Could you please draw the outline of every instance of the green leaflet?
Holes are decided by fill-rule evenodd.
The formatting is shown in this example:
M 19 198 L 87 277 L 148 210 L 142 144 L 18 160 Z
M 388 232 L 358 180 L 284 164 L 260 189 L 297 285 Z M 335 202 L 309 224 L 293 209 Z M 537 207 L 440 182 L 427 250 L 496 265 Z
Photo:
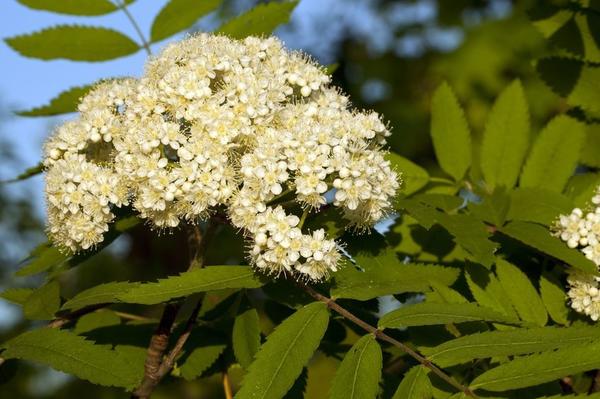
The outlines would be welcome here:
M 34 291 L 34 289 L 28 288 L 10 288 L 0 293 L 0 298 L 4 299 L 18 305 L 23 305 Z
M 516 220 L 540 223 L 548 226 L 558 219 L 558 215 L 569 213 L 574 207 L 573 201 L 562 194 L 539 187 L 535 188 L 520 188 L 516 189 L 510 193 L 510 206 L 507 217 L 508 220 Z
M 304 367 L 300 375 L 296 380 L 293 385 L 290 389 L 285 395 L 283 399 L 304 399 L 307 383 L 308 375 L 308 371 L 307 367 Z
M 516 319 L 517 315 L 503 287 L 495 276 L 491 271 L 487 270 L 479 266 L 473 265 L 468 267 L 465 276 L 470 290 L 477 303 L 484 307 L 486 307 Z
M 486 390 L 497 392 L 506 390 L 526 387 L 550 381 L 569 375 L 599 368 L 600 364 L 600 342 L 595 342 L 591 344 L 585 344 L 518 358 L 487 371 L 475 378 L 470 386 L 474 389 L 482 388 Z
M 5 183 L 17 182 L 18 181 L 24 180 L 42 173 L 44 168 L 42 164 L 40 163 L 36 165 L 28 168 L 23 172 L 18 175 L 14 178 L 2 181 L 0 181 L 0 184 Z
M 47 365 L 53 368 L 73 375 L 99 385 L 120 387 L 131 389 L 137 385 L 141 376 L 128 360 L 119 353 L 105 346 L 97 345 L 68 331 L 48 328 L 43 328 L 26 332 L 7 342 L 2 346 L 6 349 L 1 355 L 7 359 L 15 358 L 33 361 Z
M 433 396 L 431 383 L 427 375 L 427 369 L 422 366 L 418 365 L 413 367 L 405 374 L 392 399 L 431 399 Z
M 586 133 L 585 144 L 582 148 L 580 160 L 585 165 L 597 168 L 600 168 L 600 123 L 586 125 Z
M 226 348 L 228 346 L 222 343 L 205 344 L 199 343 L 199 345 L 195 346 L 187 356 L 185 356 L 185 360 L 179 369 L 182 377 L 187 380 L 193 380 L 197 378 L 213 364 L 215 363 L 221 354 Z
M 502 259 L 497 259 L 496 264 L 496 274 L 506 293 L 510 299 L 520 318 L 525 321 L 528 321 L 540 326 L 544 326 L 547 321 L 547 313 L 544 305 L 537 291 L 527 276 L 517 267 Z
M 139 283 L 123 282 L 109 282 L 111 283 L 101 284 L 88 289 L 81 292 L 66 302 L 62 307 L 63 310 L 76 310 L 91 305 L 118 302 L 117 296 L 127 291 L 140 285 Z
M 78 335 L 81 335 L 100 328 L 120 325 L 121 321 L 120 317 L 112 311 L 104 309 L 102 310 L 86 314 L 80 317 L 77 321 L 73 332 Z
M 257 312 L 254 308 L 250 308 L 236 317 L 233 325 L 232 338 L 233 350 L 236 358 L 240 364 L 245 369 L 247 369 L 253 361 L 256 354 L 260 347 L 261 341 L 260 334 L 259 317 Z
M 81 86 L 73 87 L 60 93 L 55 97 L 51 99 L 47 105 L 40 106 L 29 110 L 16 111 L 16 115 L 34 117 L 41 116 L 50 116 L 68 113 L 77 111 L 77 107 L 81 98 L 89 92 L 95 85 L 87 85 Z
M 33 250 L 28 258 L 23 263 L 28 262 L 14 274 L 19 277 L 24 277 L 36 274 L 44 271 L 54 266 L 59 265 L 68 260 L 68 256 L 61 253 L 58 249 L 54 247 L 53 248 L 49 242 L 40 245 Z
M 84 16 L 95 16 L 107 14 L 119 9 L 109 0 L 62 0 L 58 1 L 40 0 L 18 0 L 19 3 L 30 8 L 64 14 Z M 126 3 L 130 3 L 134 0 L 130 0 Z
M 238 399 L 277 399 L 282 397 L 292 386 L 297 378 L 301 373 L 304 366 L 309 360 L 318 346 L 327 328 L 329 317 L 327 306 L 321 302 L 315 302 L 300 309 L 281 323 L 269 336 L 257 354 L 256 359 L 250 366 L 240 389 L 234 397 Z
M 580 122 L 566 116 L 560 115 L 551 120 L 538 136 L 523 169 L 520 180 L 520 187 L 541 187 L 550 191 L 561 192 L 577 166 L 580 155 L 580 150 L 585 138 L 585 126 Z
M 441 168 L 456 180 L 461 180 L 470 166 L 472 153 L 470 131 L 463 111 L 459 104 L 457 99 L 451 88 L 447 83 L 443 83 L 435 92 L 432 99 L 431 110 L 432 115 L 431 126 L 431 132 L 435 153 Z
M 467 257 L 489 268 L 494 263 L 494 254 L 498 245 L 488 239 L 490 233 L 483 222 L 474 216 L 467 214 L 449 214 L 439 211 L 430 205 L 416 197 L 413 199 L 405 199 L 397 201 L 397 205 L 401 208 L 405 209 L 424 227 L 429 230 L 435 223 L 438 223 L 453 236 L 453 240 L 466 252 Z
M 60 287 L 57 281 L 50 281 L 38 289 L 34 290 L 29 296 L 23 305 L 24 316 L 28 319 L 33 320 L 48 320 L 53 319 L 60 306 Z
M 427 184 L 429 180 L 429 175 L 427 171 L 411 161 L 395 153 L 391 152 L 384 157 L 391 162 L 391 164 L 395 171 L 399 173 L 402 181 L 402 183 L 399 191 L 407 195 L 417 192 Z
M 565 194 L 572 200 L 575 207 L 583 208 L 588 205 L 597 187 L 600 183 L 600 174 L 592 173 L 585 173 L 572 176 L 569 180 L 565 189 Z
M 551 235 L 550 231 L 546 228 L 540 225 L 534 223 L 514 221 L 501 228 L 501 232 L 525 244 L 545 253 L 565 262 L 570 265 L 591 274 L 598 274 L 597 267 L 580 252 L 570 248 L 558 238 Z
M 158 282 L 141 284 L 116 297 L 119 300 L 127 303 L 148 304 L 156 304 L 167 301 L 171 299 L 185 296 L 201 292 L 231 288 L 258 288 L 264 284 L 261 278 L 248 266 L 211 266 L 186 272 L 179 275 L 160 280 Z
M 45 60 L 58 59 L 67 59 L 75 61 L 90 61 L 94 62 L 110 60 L 132 54 L 138 51 L 140 46 L 131 39 L 118 31 L 101 27 L 66 25 L 59 25 L 54 27 L 48 28 L 25 35 L 16 36 L 4 39 L 8 45 L 23 56 Z
M 600 92 L 597 87 L 600 76 L 600 67 L 595 64 L 590 64 L 580 60 L 553 56 L 543 58 L 538 61 L 536 67 L 538 73 L 543 81 L 554 91 L 558 94 L 566 98 L 567 103 L 572 106 L 579 106 L 585 111 L 595 113 L 600 112 Z
M 452 268 L 433 265 L 411 264 L 401 264 L 393 251 L 385 251 L 384 255 L 372 256 L 355 256 L 355 260 L 362 269 L 362 272 L 349 262 L 337 272 L 333 274 L 335 280 L 330 295 L 335 298 L 344 298 L 366 300 L 380 296 L 408 292 L 423 292 L 429 290 L 429 282 L 436 281 L 443 285 L 450 285 L 458 278 L 459 270 Z
M 216 9 L 223 0 L 204 0 L 200 1 L 194 0 L 170 0 L 161 10 L 155 19 L 151 28 L 151 42 L 157 42 L 186 29 L 192 26 L 198 19 Z
M 504 188 L 500 187 L 495 189 L 491 195 L 484 192 L 478 195 L 481 197 L 481 203 L 470 202 L 467 206 L 472 215 L 495 226 L 501 226 L 506 222 L 511 204 L 511 200 L 509 195 Z
M 481 148 L 481 169 L 486 182 L 490 187 L 503 186 L 511 189 L 515 184 L 520 173 L 521 168 L 529 143 L 529 120 L 528 107 L 521 83 L 517 80 L 512 83 L 500 94 L 493 107 L 487 121 Z
M 570 328 L 548 327 L 542 327 L 530 329 L 517 329 L 502 331 L 492 331 L 469 335 L 452 340 L 432 348 L 420 348 L 423 353 L 431 360 L 442 367 L 446 367 L 467 362 L 476 359 L 481 359 L 493 357 L 520 355 L 552 350 L 572 346 L 583 345 L 600 339 L 600 330 L 593 326 L 579 326 Z
M 540 292 L 542 300 L 549 314 L 553 321 L 559 324 L 566 325 L 568 324 L 568 314 L 569 310 L 566 304 L 567 302 L 567 297 L 560 283 L 552 276 L 545 273 L 540 278 Z
M 255 36 L 268 35 L 281 24 L 287 23 L 292 12 L 298 3 L 298 1 L 285 1 L 279 2 L 262 3 L 247 12 L 224 23 L 217 31 L 237 40 L 249 36 Z
M 401 328 L 415 326 L 436 325 L 452 323 L 460 323 L 476 321 L 486 321 L 510 323 L 516 323 L 517 321 L 491 309 L 479 306 L 473 303 L 420 303 L 413 305 L 407 305 L 384 315 L 379 321 L 378 328 Z
M 374 336 L 370 334 L 359 339 L 347 353 L 339 367 L 332 382 L 329 399 L 374 399 L 377 397 L 379 381 L 381 377 L 382 357 L 381 349 Z

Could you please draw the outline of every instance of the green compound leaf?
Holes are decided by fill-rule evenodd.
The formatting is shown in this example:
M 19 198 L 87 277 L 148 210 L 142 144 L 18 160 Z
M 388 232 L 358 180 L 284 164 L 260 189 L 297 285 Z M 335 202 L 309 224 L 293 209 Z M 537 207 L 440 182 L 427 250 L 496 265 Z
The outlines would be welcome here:
M 359 339 L 346 354 L 333 379 L 329 396 L 330 399 L 375 399 L 378 393 L 379 381 L 381 377 L 382 359 L 382 351 L 374 336 L 369 334 Z
M 544 272 L 540 278 L 540 292 L 542 300 L 549 314 L 553 321 L 559 324 L 566 325 L 568 324 L 568 314 L 569 310 L 566 304 L 567 298 L 566 294 L 563 290 L 560 283 L 552 276 Z
M 120 301 L 127 303 L 148 304 L 156 304 L 177 298 L 201 292 L 231 288 L 258 288 L 262 286 L 264 282 L 249 266 L 210 266 L 203 268 L 185 272 L 177 276 L 166 278 L 154 283 L 145 283 L 131 289 L 117 296 Z
M 451 88 L 447 83 L 443 83 L 436 91 L 433 95 L 431 109 L 432 115 L 431 128 L 431 132 L 435 153 L 441 168 L 456 180 L 461 180 L 470 166 L 472 154 L 470 131 L 463 111 L 459 104 L 457 99 Z
M 496 392 L 527 387 L 555 380 L 564 376 L 600 368 L 600 342 L 566 348 L 555 351 L 517 358 L 485 372 L 473 380 L 470 387 L 474 389 L 482 388 L 486 390 Z
M 259 349 L 261 344 L 260 334 L 259 317 L 257 312 L 253 307 L 240 314 L 236 318 L 233 325 L 232 338 L 233 350 L 236 358 L 240 364 L 245 369 L 247 369 L 253 361 L 255 356 Z
M 559 215 L 569 213 L 574 208 L 574 204 L 572 200 L 562 194 L 541 188 L 518 188 L 510 193 L 510 207 L 507 216 L 507 220 L 515 220 L 540 223 L 549 226 L 555 222 Z
M 520 187 L 538 187 L 561 193 L 565 185 L 577 166 L 585 136 L 585 125 L 567 116 L 561 115 L 551 120 L 538 136 L 523 169 L 520 180 Z
M 260 4 L 249 11 L 224 23 L 217 31 L 230 37 L 236 39 L 241 39 L 250 36 L 262 36 L 270 34 L 280 25 L 288 22 L 291 14 L 299 1 L 284 1 L 282 2 L 272 2 Z
M 426 170 L 407 159 L 395 153 L 391 152 L 386 154 L 385 158 L 390 161 L 393 168 L 396 172 L 400 173 L 402 183 L 399 191 L 407 195 L 413 194 L 425 186 L 429 181 L 429 175 Z
M 48 11 L 56 13 L 83 16 L 95 16 L 107 14 L 118 10 L 118 7 L 109 0 L 62 0 L 58 1 L 48 0 L 18 0 L 19 3 L 33 9 Z M 131 0 L 126 3 L 130 3 L 134 0 Z
M 74 87 L 62 92 L 57 96 L 50 100 L 49 104 L 38 107 L 28 110 L 16 111 L 16 114 L 23 116 L 34 117 L 43 116 L 41 117 L 58 115 L 67 113 L 76 112 L 80 99 L 88 93 L 95 85 L 86 85 L 82 86 Z
M 504 234 L 566 263 L 571 266 L 591 274 L 597 274 L 598 272 L 596 265 L 577 250 L 569 248 L 559 238 L 552 236 L 549 230 L 543 226 L 534 223 L 514 221 L 499 230 Z
M 529 118 L 528 107 L 521 83 L 517 80 L 512 83 L 500 94 L 493 107 L 487 121 L 483 137 L 481 152 L 481 169 L 486 182 L 491 188 L 501 186 L 512 188 L 515 184 L 520 173 L 522 164 L 529 145 Z
M 115 30 L 99 27 L 67 25 L 60 25 L 24 35 L 16 36 L 4 39 L 8 45 L 23 56 L 45 60 L 60 59 L 67 59 L 75 61 L 86 61 L 95 62 L 109 60 L 133 54 L 139 50 L 139 45 L 125 35 Z
M 431 399 L 433 396 L 431 383 L 427 375 L 427 369 L 420 365 L 413 367 L 406 373 L 392 399 Z
M 522 320 L 531 322 L 542 327 L 546 324 L 548 316 L 544 305 L 537 291 L 527 276 L 517 267 L 502 259 L 497 259 L 496 266 L 496 273 L 500 282 L 511 301 L 519 316 Z
M 37 362 L 100 385 L 121 387 L 131 389 L 137 385 L 141 376 L 128 360 L 117 352 L 106 346 L 97 345 L 79 336 L 64 330 L 42 328 L 24 333 L 2 345 L 6 350 L 1 354 L 5 359 L 17 358 Z
M 214 10 L 221 4 L 222 0 L 170 0 L 161 10 L 153 22 L 151 29 L 151 42 L 157 42 L 162 40 L 186 29 L 192 26 L 198 19 Z
M 140 285 L 139 283 L 121 282 L 109 282 L 111 283 L 101 284 L 81 292 L 64 304 L 61 309 L 64 310 L 76 310 L 88 306 L 97 304 L 119 302 L 117 296 Z
M 476 321 L 488 321 L 513 324 L 517 321 L 491 309 L 483 307 L 473 303 L 421 303 L 413 305 L 405 306 L 384 315 L 379 321 L 378 328 L 401 328 L 415 326 L 436 325 L 452 323 L 460 323 Z
M 596 189 L 600 183 L 600 174 L 594 173 L 583 173 L 571 177 L 565 189 L 565 193 L 573 202 L 574 207 L 584 208 L 588 205 L 596 190 Z
M 302 308 L 281 323 L 267 339 L 257 354 L 256 359 L 249 368 L 244 378 L 241 388 L 235 396 L 236 399 L 279 399 L 290 389 L 317 348 L 327 328 L 329 317 L 327 306 L 321 302 L 315 302 Z
M 23 306 L 24 315 L 27 319 L 34 320 L 49 320 L 54 318 L 54 315 L 60 307 L 60 287 L 57 281 L 51 281 L 44 285 L 38 289 L 33 291 Z
M 586 344 L 600 339 L 600 329 L 592 326 L 580 326 L 567 328 L 547 327 L 528 329 L 518 329 L 503 331 L 489 331 L 457 338 L 432 348 L 420 348 L 423 353 L 432 361 L 442 367 L 447 367 L 467 362 L 476 359 L 482 359 L 501 356 L 513 356 L 553 350 L 561 348 Z

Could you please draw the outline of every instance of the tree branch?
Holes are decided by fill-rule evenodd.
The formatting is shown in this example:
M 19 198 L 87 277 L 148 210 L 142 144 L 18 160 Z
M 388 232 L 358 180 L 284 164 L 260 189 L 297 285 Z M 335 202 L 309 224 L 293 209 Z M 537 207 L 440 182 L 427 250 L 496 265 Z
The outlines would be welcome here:
M 332 299 L 319 293 L 312 288 L 301 282 L 297 282 L 297 285 L 318 301 L 325 303 L 331 309 L 373 335 L 380 340 L 387 342 L 399 348 L 412 357 L 439 377 L 457 389 L 461 391 L 466 395 L 473 398 L 479 398 L 468 387 L 464 386 L 458 382 L 439 368 L 428 359 L 406 345 L 389 336 L 382 331 L 362 320 L 338 304 Z
M 170 371 L 188 338 L 196 322 L 204 296 L 202 295 L 193 310 L 185 325 L 183 333 L 179 336 L 173 348 L 166 354 L 175 319 L 182 305 L 167 304 L 163 312 L 159 325 L 151 339 L 147 352 L 144 377 L 140 385 L 132 394 L 132 398 L 149 398 L 161 379 Z M 188 225 L 188 240 L 190 258 L 188 270 L 198 267 L 203 267 L 203 256 L 209 236 L 214 232 L 214 224 L 209 221 L 204 236 L 197 225 Z

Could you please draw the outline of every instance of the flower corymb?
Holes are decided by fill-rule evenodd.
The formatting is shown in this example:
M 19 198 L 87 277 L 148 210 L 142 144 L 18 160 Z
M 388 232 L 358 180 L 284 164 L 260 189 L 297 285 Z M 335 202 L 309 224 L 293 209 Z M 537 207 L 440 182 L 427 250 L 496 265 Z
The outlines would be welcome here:
M 221 36 L 202 34 L 168 46 L 162 53 L 148 61 L 144 75 L 139 79 L 122 79 L 101 83 L 81 100 L 78 118 L 59 127 L 45 145 L 46 187 L 50 238 L 58 245 L 74 252 L 91 247 L 100 242 L 114 219 L 114 208 L 129 206 L 156 227 L 175 227 L 182 221 L 194 223 L 218 211 L 224 211 L 233 225 L 241 229 L 250 241 L 250 260 L 255 267 L 273 273 L 289 272 L 317 280 L 336 270 L 340 255 L 333 240 L 326 237 L 325 230 L 303 231 L 304 216 L 328 206 L 339 207 L 349 224 L 361 228 L 372 226 L 386 214 L 399 185 L 399 177 L 384 157 L 385 138 L 390 134 L 377 113 L 350 110 L 348 98 L 329 85 L 330 76 L 301 53 L 287 51 L 277 39 L 250 37 L 240 41 Z
M 557 223 L 558 236 L 571 248 L 578 248 L 590 260 L 600 267 L 600 185 L 591 200 L 592 205 L 587 213 L 577 207 L 568 215 L 561 215 Z M 568 279 L 571 288 L 568 293 L 573 309 L 589 316 L 596 322 L 600 317 L 600 277 L 586 274 L 581 271 L 570 275 Z

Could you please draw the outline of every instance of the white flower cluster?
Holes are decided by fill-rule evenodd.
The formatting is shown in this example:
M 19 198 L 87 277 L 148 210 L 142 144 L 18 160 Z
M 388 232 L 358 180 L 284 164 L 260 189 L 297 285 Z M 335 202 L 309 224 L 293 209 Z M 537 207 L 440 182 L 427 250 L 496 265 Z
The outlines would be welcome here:
M 289 272 L 317 280 L 335 270 L 340 256 L 333 240 L 327 238 L 323 230 L 302 232 L 303 220 L 309 212 L 316 212 L 324 205 L 339 207 L 350 225 L 360 228 L 371 226 L 384 216 L 399 186 L 399 177 L 384 158 L 383 147 L 389 132 L 376 113 L 351 110 L 348 99 L 329 85 L 330 78 L 321 68 L 299 53 L 286 51 L 277 39 L 252 37 L 239 41 L 222 36 L 202 34 L 168 46 L 160 55 L 149 60 L 143 78 L 102 82 L 81 100 L 78 118 L 59 127 L 45 146 L 46 186 L 49 220 L 48 234 L 55 243 L 72 251 L 86 249 L 102 241 L 118 207 L 129 206 L 157 227 L 175 227 L 182 221 L 193 223 L 207 218 L 214 212 L 226 212 L 232 224 L 244 231 L 251 241 L 250 258 L 256 267 L 272 273 Z
M 571 248 L 579 248 L 583 254 L 600 268 L 600 185 L 591 201 L 593 205 L 591 210 L 585 212 L 578 208 L 573 209 L 569 215 L 561 215 L 556 226 L 560 237 Z M 600 317 L 600 277 L 577 272 L 570 275 L 568 279 L 570 287 L 568 294 L 572 308 L 581 313 L 588 315 L 592 320 L 597 321 Z

